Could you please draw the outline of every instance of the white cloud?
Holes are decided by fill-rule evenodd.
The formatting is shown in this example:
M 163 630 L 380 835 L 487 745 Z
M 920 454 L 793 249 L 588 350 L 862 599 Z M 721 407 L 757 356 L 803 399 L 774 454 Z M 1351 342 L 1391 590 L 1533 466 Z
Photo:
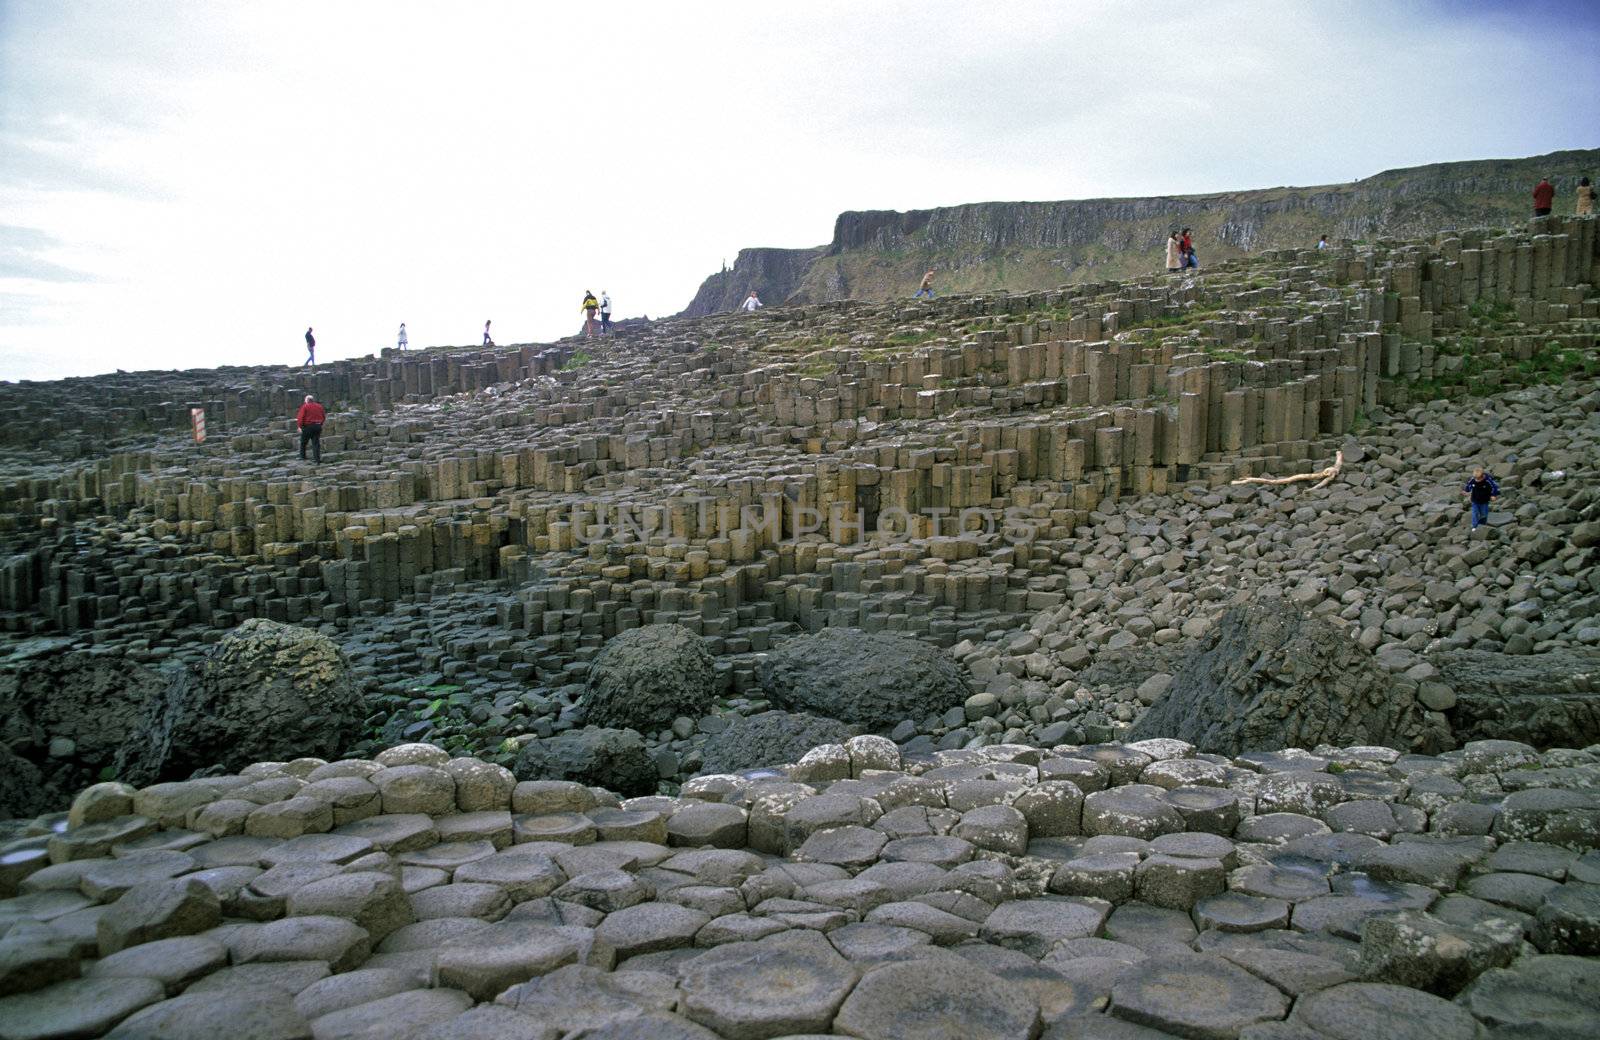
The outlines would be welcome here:
M 96 281 L 50 283 L 0 269 L 0 377 L 76 374 L 122 368 L 300 361 L 304 326 L 316 325 L 322 357 L 354 356 L 384 347 L 403 319 L 414 343 L 475 342 L 486 317 L 502 342 L 553 338 L 577 330 L 582 291 L 610 289 L 621 315 L 673 313 L 741 245 L 819 245 L 840 209 L 907 208 L 972 201 L 1172 193 L 1347 180 L 1400 165 L 1593 145 L 1596 30 L 1574 13 L 1559 34 L 1494 18 L 1465 18 L 1452 6 L 1004 2 L 573 4 L 278 3 L 11 3 L 0 14 L 0 203 L 10 224 L 44 230 L 54 244 L 43 260 Z

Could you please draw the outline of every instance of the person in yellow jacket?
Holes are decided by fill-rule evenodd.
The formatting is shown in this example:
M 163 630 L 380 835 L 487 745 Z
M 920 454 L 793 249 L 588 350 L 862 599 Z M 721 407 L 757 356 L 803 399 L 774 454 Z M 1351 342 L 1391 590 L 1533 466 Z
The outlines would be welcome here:
M 585 338 L 593 338 L 596 315 L 599 306 L 599 302 L 591 291 L 586 290 L 581 308 L 587 314 L 584 329 Z
M 1589 177 L 1585 176 L 1580 179 L 1576 192 L 1576 200 L 1575 215 L 1591 215 L 1594 211 L 1596 196 L 1596 190 L 1591 184 Z

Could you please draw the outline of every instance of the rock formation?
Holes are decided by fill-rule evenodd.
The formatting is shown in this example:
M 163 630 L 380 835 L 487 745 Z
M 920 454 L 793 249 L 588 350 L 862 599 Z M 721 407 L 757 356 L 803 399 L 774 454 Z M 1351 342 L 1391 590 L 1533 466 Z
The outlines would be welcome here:
M 937 648 L 898 633 L 869 633 L 849 628 L 827 628 L 813 635 L 797 637 L 782 644 L 763 661 L 759 677 L 764 692 L 780 706 L 856 725 L 877 728 L 890 727 L 903 720 L 938 715 L 962 702 L 970 692 L 967 680 L 951 658 Z
M 679 716 L 698 717 L 710 712 L 716 691 L 713 661 L 699 638 L 682 626 L 657 624 L 627 631 L 608 642 L 592 664 L 583 701 L 586 721 L 593 725 L 639 729 L 667 727 Z

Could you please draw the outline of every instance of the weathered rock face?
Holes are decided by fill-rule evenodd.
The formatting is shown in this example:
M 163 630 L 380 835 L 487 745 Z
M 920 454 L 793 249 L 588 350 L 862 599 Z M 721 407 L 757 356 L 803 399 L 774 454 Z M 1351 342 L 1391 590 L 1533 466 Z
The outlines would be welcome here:
M 1457 699 L 1450 717 L 1456 740 L 1510 739 L 1538 746 L 1583 746 L 1600 741 L 1600 651 L 1562 650 L 1523 656 L 1476 650 L 1460 650 L 1435 653 L 1428 658 Z
M 603 786 L 629 797 L 648 795 L 655 791 L 659 774 L 639 734 L 633 731 L 591 727 L 561 733 L 551 738 L 529 742 L 521 750 L 512 770 L 520 780 L 568 780 L 590 786 Z
M 583 700 L 587 721 L 595 726 L 646 729 L 670 725 L 676 717 L 698 717 L 712 708 L 715 694 L 715 668 L 701 638 L 681 625 L 653 624 L 624 632 L 608 642 L 593 662 Z
M 702 773 L 730 773 L 752 768 L 795 762 L 811 748 L 826 744 L 841 744 L 852 735 L 851 727 L 834 720 L 805 714 L 770 711 L 751 716 L 731 718 L 726 728 L 706 743 Z
M 1369 654 L 1329 621 L 1303 613 L 1278 597 L 1262 597 L 1248 604 L 1231 607 L 1183 661 L 1169 689 L 1129 731 L 1130 741 L 1169 736 L 1184 740 L 1209 753 L 1230 754 L 1286 748 L 1311 748 L 1320 744 L 1371 745 L 1434 752 L 1452 745 L 1441 716 L 1428 717 L 1410 680 L 1387 676 L 1377 668 Z
M 770 698 L 780 706 L 866 727 L 885 727 L 944 711 L 959 704 L 972 692 L 962 671 L 944 650 L 894 632 L 867 633 L 856 629 L 832 628 L 789 640 L 768 656 L 759 669 L 759 681 Z
M 733 266 L 707 277 L 683 313 L 686 318 L 732 311 L 739 307 L 752 289 L 766 306 L 785 303 L 795 291 L 814 263 L 826 253 L 825 247 L 792 249 L 759 247 L 740 249 Z
M 324 634 L 263 619 L 251 619 L 226 636 L 193 674 L 183 676 L 150 702 L 139 729 L 118 759 L 117 775 L 137 784 L 184 777 L 199 769 L 211 767 L 238 768 L 247 762 L 290 759 L 309 755 L 335 758 L 357 737 L 364 715 L 364 704 L 337 645 Z
M 40 771 L 34 764 L 14 753 L 5 743 L 0 743 L 0 819 L 29 817 L 46 811 L 54 805 L 50 797 L 50 789 Z
M 76 651 L 62 653 L 62 642 L 41 640 L 17 649 L 0 670 L 0 743 L 6 743 L 17 756 L 37 768 L 44 795 L 61 802 L 75 789 L 95 780 L 100 771 L 113 764 L 124 745 L 138 732 L 149 704 L 162 697 L 179 672 L 153 669 L 128 661 L 119 654 Z

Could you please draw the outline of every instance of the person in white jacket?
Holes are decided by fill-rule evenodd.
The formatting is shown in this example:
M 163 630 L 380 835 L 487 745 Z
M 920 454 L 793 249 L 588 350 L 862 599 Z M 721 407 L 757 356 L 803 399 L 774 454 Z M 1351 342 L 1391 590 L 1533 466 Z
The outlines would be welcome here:
M 399 350 L 403 352 L 407 350 L 408 346 L 408 337 L 405 324 L 403 321 L 399 327 L 397 338 L 397 345 Z
M 750 290 L 747 298 L 741 305 L 741 309 L 747 312 L 753 312 L 763 306 L 757 295 L 756 290 Z
M 602 290 L 600 305 L 601 335 L 604 336 L 608 335 L 611 322 L 612 303 L 607 290 Z

